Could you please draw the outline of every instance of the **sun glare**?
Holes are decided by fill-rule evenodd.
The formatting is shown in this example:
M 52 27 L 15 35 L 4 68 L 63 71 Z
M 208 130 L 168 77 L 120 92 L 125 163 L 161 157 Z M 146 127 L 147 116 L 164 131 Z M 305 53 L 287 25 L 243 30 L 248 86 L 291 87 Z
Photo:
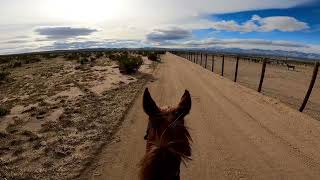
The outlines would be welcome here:
M 56 18 L 69 21 L 84 22 L 98 22 L 111 20 L 115 20 L 125 18 L 128 14 L 130 1 L 124 2 L 128 0 L 97 0 L 47 0 L 46 5 L 47 15 L 51 18 Z

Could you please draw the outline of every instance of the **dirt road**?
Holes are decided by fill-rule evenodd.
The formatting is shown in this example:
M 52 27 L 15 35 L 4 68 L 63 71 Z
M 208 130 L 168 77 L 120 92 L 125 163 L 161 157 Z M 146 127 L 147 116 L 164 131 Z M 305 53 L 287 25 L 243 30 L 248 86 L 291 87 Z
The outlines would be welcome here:
M 148 84 L 152 95 L 159 105 L 175 105 L 179 100 L 185 88 L 191 92 L 193 104 L 191 114 L 187 116 L 186 121 L 191 130 L 193 141 L 193 160 L 188 163 L 188 167 L 182 167 L 182 179 L 198 180 L 203 179 L 288 179 L 320 179 L 320 122 L 308 116 L 290 108 L 271 98 L 264 96 L 212 73 L 193 63 L 171 54 L 166 54 L 155 73 L 155 81 Z M 123 127 L 118 133 L 118 137 L 101 153 L 97 169 L 90 175 L 90 179 L 110 179 L 114 180 L 123 179 L 137 179 L 138 163 L 144 152 L 145 144 L 143 137 L 147 122 L 147 117 L 144 113 L 141 105 L 142 97 L 140 96 L 136 101 L 124 122 Z

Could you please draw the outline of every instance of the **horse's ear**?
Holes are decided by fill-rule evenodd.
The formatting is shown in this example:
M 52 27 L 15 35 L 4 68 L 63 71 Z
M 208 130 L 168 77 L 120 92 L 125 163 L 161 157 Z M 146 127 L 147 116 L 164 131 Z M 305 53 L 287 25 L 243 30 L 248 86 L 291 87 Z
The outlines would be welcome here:
M 158 107 L 152 98 L 149 92 L 148 88 L 146 88 L 144 92 L 143 99 L 143 106 L 144 110 L 147 115 L 152 116 L 156 115 L 160 111 Z
M 192 105 L 191 98 L 190 94 L 188 90 L 185 90 L 185 91 L 182 97 L 181 98 L 180 102 L 177 108 L 179 114 L 180 113 L 184 115 L 184 116 L 188 114 L 190 112 L 191 106 Z

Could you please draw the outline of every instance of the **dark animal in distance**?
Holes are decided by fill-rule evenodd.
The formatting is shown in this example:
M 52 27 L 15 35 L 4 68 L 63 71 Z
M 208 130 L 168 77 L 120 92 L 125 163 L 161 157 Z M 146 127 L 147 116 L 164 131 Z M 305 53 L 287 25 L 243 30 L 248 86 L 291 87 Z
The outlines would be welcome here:
M 295 66 L 293 65 L 286 64 L 289 71 L 290 69 L 290 68 L 294 71 L 295 70 Z
M 143 107 L 145 112 L 149 117 L 149 123 L 146 138 L 146 152 L 140 163 L 140 180 L 180 180 L 180 166 L 181 162 L 186 163 L 187 160 L 190 160 L 191 154 L 191 148 L 190 143 L 192 140 L 183 118 L 190 112 L 191 106 L 191 97 L 189 91 L 186 90 L 177 107 L 173 107 L 159 108 L 150 95 L 148 88 L 146 88 L 143 97 Z

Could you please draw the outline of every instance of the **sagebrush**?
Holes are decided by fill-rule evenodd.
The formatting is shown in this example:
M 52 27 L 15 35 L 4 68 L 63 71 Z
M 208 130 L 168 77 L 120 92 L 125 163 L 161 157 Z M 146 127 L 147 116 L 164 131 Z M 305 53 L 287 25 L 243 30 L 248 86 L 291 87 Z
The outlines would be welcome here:
M 10 73 L 5 71 L 0 71 L 0 81 L 5 80 Z
M 2 107 L 0 107 L 0 117 L 3 116 L 7 115 L 9 112 L 6 108 Z
M 126 53 L 115 56 L 115 59 L 118 63 L 120 71 L 120 72 L 129 73 L 127 74 L 135 73 L 140 67 L 143 63 L 141 56 L 136 56 L 130 55 Z

